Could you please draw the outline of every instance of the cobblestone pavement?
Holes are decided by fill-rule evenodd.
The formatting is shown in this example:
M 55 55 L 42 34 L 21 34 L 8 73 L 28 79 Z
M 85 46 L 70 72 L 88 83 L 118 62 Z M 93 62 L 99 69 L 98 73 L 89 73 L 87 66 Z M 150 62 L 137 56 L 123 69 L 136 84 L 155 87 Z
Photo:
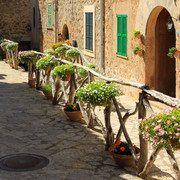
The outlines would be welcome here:
M 42 169 L 28 172 L 11 172 L 0 170 L 0 180 L 102 180 L 114 180 L 118 179 L 125 180 L 139 180 L 135 173 L 135 169 L 130 168 L 124 169 L 120 169 L 115 163 L 109 153 L 104 150 L 104 140 L 97 126 L 94 130 L 87 129 L 85 124 L 78 122 L 72 122 L 67 119 L 61 107 L 51 105 L 51 101 L 46 100 L 42 93 L 32 88 L 29 88 L 27 84 L 27 72 L 25 72 L 21 69 L 17 70 L 11 69 L 8 64 L 0 61 L 0 157 L 11 154 L 22 153 L 32 153 L 42 155 L 48 158 L 51 162 L 47 166 Z M 158 157 L 148 179 L 173 179 L 174 175 L 171 165 L 164 150 L 162 151 Z M 134 143 L 138 145 L 137 116 L 130 117 L 127 123 L 128 131 Z M 122 109 L 133 108 L 135 104 L 131 99 L 125 96 L 121 96 Z M 112 114 L 112 124 L 114 128 L 114 132 L 116 132 L 118 128 L 117 118 L 114 111 Z M 103 114 L 102 108 L 97 108 L 97 113 L 101 118 Z M 175 153 L 178 163 L 180 162 L 180 153 Z

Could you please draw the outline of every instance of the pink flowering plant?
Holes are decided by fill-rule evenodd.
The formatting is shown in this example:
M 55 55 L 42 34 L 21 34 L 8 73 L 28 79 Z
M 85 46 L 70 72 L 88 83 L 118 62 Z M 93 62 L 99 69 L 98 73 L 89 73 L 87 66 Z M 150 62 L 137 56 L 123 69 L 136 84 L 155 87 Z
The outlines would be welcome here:
M 145 139 L 152 143 L 153 147 L 155 148 L 159 146 L 162 146 L 166 148 L 166 149 L 171 146 L 172 146 L 174 150 L 178 149 L 180 145 L 180 108 L 179 106 L 175 106 L 177 107 L 167 109 L 162 113 L 156 113 L 156 112 L 149 116 L 144 119 L 139 119 L 139 130 L 140 134 L 142 134 L 144 139 Z

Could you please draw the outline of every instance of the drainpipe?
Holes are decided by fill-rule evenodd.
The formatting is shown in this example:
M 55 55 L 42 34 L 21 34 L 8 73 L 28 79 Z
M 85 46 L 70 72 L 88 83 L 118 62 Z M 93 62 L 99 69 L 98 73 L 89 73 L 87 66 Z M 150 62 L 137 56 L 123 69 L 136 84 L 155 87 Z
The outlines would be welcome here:
M 104 27 L 103 18 L 104 11 L 103 0 L 100 0 L 100 67 L 103 73 L 105 71 L 104 62 L 104 38 L 103 40 L 104 36 L 104 32 L 103 27 Z
M 57 25 L 58 25 L 57 21 L 58 17 L 57 19 L 58 11 L 58 0 L 55 0 L 55 43 L 57 43 Z

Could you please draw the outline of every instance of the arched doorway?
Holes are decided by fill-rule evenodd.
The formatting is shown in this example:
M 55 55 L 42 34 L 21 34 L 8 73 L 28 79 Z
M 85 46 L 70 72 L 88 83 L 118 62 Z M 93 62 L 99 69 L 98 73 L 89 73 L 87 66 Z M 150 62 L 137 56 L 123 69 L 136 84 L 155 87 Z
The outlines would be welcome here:
M 66 23 L 63 27 L 62 33 L 62 37 L 63 41 L 68 40 L 69 40 L 69 31 L 67 26 Z
M 146 83 L 152 88 L 158 91 L 170 96 L 175 97 L 175 59 L 170 59 L 167 55 L 169 48 L 174 47 L 175 47 L 175 32 L 174 25 L 171 31 L 168 31 L 166 25 L 167 21 L 170 16 L 169 12 L 164 8 L 162 7 L 158 7 L 153 10 L 153 11 L 150 16 L 147 27 L 147 42 L 146 73 Z

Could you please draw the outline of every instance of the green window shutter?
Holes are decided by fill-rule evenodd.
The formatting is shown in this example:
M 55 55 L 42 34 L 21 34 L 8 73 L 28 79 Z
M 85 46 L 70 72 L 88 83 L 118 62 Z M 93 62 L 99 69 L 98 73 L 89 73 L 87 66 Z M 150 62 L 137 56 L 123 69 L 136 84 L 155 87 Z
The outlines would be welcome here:
M 48 3 L 48 27 L 52 27 L 52 4 L 50 3 Z
M 125 15 L 118 15 L 117 18 L 117 54 L 124 56 L 127 56 L 127 16 Z
M 86 34 L 85 32 L 86 38 L 85 37 L 86 42 L 86 46 L 85 48 L 89 50 L 93 51 L 93 13 L 88 13 L 90 12 L 86 13 L 85 14 L 85 22 L 86 26 L 85 24 L 86 32 L 85 30 Z

